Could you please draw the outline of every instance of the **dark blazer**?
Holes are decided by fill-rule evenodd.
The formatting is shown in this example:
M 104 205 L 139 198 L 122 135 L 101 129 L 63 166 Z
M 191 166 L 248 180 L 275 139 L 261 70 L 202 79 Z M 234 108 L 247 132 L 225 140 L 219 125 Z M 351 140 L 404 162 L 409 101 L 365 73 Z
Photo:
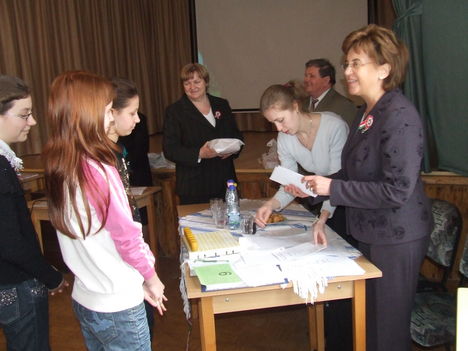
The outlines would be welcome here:
M 429 235 L 432 224 L 432 216 L 429 201 L 425 194 L 420 176 L 420 167 L 423 154 L 423 130 L 420 117 L 414 105 L 397 89 L 385 93 L 369 113 L 373 118 L 373 123 L 367 131 L 363 132 L 358 130 L 360 119 L 356 118 L 352 125 L 350 134 L 342 152 L 342 169 L 333 178 L 330 189 L 331 204 L 335 206 L 341 205 L 346 206 L 347 232 L 359 241 L 370 244 L 391 244 L 407 242 Z M 361 117 L 365 110 L 364 106 L 358 111 Z
M 5 157 L 0 154 L 0 273 L 0 287 L 5 285 L 18 284 L 24 281 L 35 278 L 40 281 L 50 289 L 58 287 L 62 280 L 62 274 L 54 269 L 45 259 L 40 250 L 37 236 L 30 218 L 30 214 L 26 203 L 21 185 L 15 172 Z
M 350 127 L 356 115 L 357 109 L 353 102 L 339 93 L 332 87 L 320 102 L 319 102 L 314 111 L 319 112 L 330 111 L 335 113 L 342 117 Z
M 236 179 L 233 160 L 238 154 L 225 159 L 218 157 L 202 160 L 198 163 L 199 150 L 207 141 L 218 138 L 235 138 L 244 140 L 237 126 L 228 101 L 224 99 L 208 95 L 213 114 L 219 112 L 220 116 L 216 120 L 216 127 L 213 127 L 184 94 L 179 100 L 166 109 L 165 116 L 163 142 L 163 150 L 166 158 L 176 163 L 176 192 L 179 196 L 204 198 L 206 201 L 213 197 L 224 197 L 227 179 Z

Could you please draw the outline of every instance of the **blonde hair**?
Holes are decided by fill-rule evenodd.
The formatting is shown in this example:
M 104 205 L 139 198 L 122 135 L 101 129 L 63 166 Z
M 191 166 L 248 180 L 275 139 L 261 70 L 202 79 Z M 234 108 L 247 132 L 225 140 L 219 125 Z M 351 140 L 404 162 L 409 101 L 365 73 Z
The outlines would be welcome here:
M 283 110 L 292 110 L 294 103 L 297 103 L 300 112 L 305 113 L 309 112 L 308 110 L 309 96 L 306 92 L 302 83 L 296 80 L 292 80 L 283 85 L 276 84 L 269 87 L 265 90 L 260 99 L 260 110 L 263 114 L 267 110 L 273 107 Z

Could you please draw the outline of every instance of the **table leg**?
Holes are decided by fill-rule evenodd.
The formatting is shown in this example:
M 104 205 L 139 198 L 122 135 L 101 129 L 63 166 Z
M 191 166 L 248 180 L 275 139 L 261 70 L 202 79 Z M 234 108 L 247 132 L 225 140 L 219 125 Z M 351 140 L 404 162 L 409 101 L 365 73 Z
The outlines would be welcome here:
M 358 280 L 354 282 L 354 298 L 352 299 L 353 313 L 353 321 L 354 343 L 354 351 L 366 351 L 366 299 L 365 284 L 365 280 Z
M 212 298 L 210 297 L 200 298 L 199 305 L 199 320 L 200 332 L 202 351 L 216 351 L 216 342 L 215 323 L 213 309 Z
M 150 248 L 154 255 L 155 255 L 156 258 L 158 254 L 158 241 L 156 224 L 155 211 L 154 200 L 152 195 L 148 202 L 146 207 L 147 211 L 148 225 L 148 239 Z
M 309 338 L 310 346 L 311 350 L 324 351 L 325 349 L 324 326 L 324 303 L 315 303 L 314 305 L 310 304 L 308 306 L 309 333 Z

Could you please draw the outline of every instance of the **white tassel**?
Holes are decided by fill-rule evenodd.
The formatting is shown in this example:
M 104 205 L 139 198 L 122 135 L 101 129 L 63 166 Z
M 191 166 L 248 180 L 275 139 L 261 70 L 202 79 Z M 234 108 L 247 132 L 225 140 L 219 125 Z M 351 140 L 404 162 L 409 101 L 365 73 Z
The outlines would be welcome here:
M 181 293 L 181 297 L 183 302 L 183 309 L 187 320 L 190 320 L 191 316 L 190 302 L 189 301 L 186 288 L 185 279 L 186 265 L 188 265 L 188 260 L 184 260 L 180 266 L 181 274 L 180 282 L 179 287 Z M 181 259 L 182 261 L 182 256 Z

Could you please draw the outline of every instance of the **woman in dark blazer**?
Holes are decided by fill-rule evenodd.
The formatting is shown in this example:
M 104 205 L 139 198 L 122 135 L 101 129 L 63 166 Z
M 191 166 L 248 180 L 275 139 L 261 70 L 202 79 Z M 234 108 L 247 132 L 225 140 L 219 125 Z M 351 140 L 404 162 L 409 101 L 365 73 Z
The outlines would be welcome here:
M 204 66 L 195 63 L 184 66 L 181 71 L 181 79 L 185 94 L 176 102 L 166 109 L 163 140 L 163 150 L 166 158 L 176 163 L 176 192 L 179 197 L 181 204 L 188 204 L 209 202 L 210 198 L 224 198 L 227 180 L 236 178 L 233 160 L 239 154 L 220 155 L 208 146 L 208 141 L 219 138 L 235 138 L 243 140 L 242 136 L 238 128 L 227 100 L 209 95 L 207 91 L 209 80 L 209 74 Z
M 374 351 L 390 350 L 411 351 L 410 317 L 420 266 L 425 255 L 432 223 L 430 203 L 425 194 L 420 176 L 420 166 L 423 153 L 423 129 L 420 117 L 415 108 L 397 87 L 403 80 L 408 59 L 408 51 L 390 30 L 374 25 L 370 25 L 347 35 L 342 47 L 346 60 L 343 66 L 350 94 L 362 97 L 365 102 L 354 121 L 347 141 L 342 152 L 342 170 L 331 177 L 310 176 L 304 177 L 309 187 L 319 195 L 329 196 L 331 205 L 346 207 L 347 232 L 358 240 L 361 252 L 383 272 L 383 278 L 367 281 L 367 349 Z

